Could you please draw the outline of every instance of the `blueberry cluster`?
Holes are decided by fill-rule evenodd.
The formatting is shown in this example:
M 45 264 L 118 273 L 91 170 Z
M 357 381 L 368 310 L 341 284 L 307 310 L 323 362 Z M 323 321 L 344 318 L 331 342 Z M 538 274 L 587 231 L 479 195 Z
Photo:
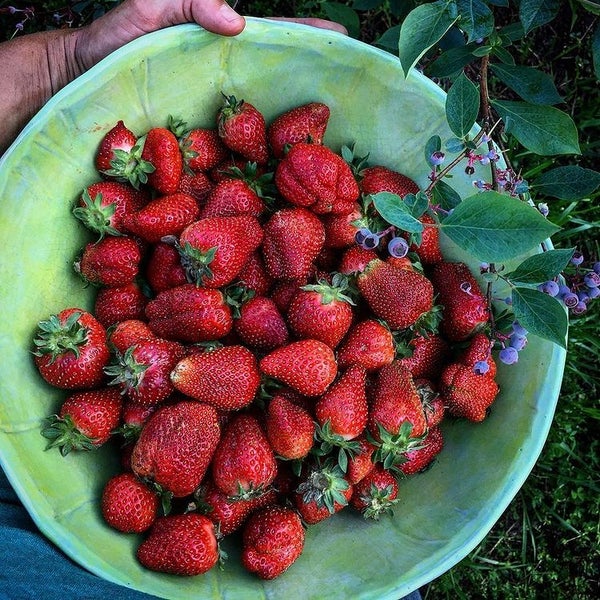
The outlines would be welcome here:
M 373 250 L 377 248 L 381 239 L 389 233 L 393 228 L 389 228 L 381 232 L 372 232 L 369 228 L 363 227 L 356 232 L 355 239 L 358 245 L 367 250 Z M 409 252 L 409 243 L 402 237 L 392 236 L 387 245 L 387 249 L 390 256 L 397 258 L 403 258 Z
M 511 326 L 511 332 L 503 343 L 503 346 L 498 355 L 499 360 L 505 364 L 509 365 L 514 364 L 518 361 L 519 353 L 527 344 L 527 337 L 528 331 L 515 320 Z

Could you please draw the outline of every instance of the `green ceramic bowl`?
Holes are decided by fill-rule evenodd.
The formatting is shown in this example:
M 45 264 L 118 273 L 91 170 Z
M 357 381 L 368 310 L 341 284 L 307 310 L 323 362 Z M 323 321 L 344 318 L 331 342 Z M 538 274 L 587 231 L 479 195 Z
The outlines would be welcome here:
M 36 116 L 0 161 L 0 235 L 3 251 L 0 267 L 0 354 L 0 447 L 2 466 L 41 531 L 68 555 L 91 571 L 111 581 L 166 598 L 263 598 L 292 600 L 365 598 L 394 600 L 444 573 L 475 547 L 501 515 L 530 472 L 547 437 L 559 391 L 566 354 L 559 347 L 533 338 L 516 366 L 499 369 L 502 391 L 488 420 L 480 424 L 448 423 L 445 428 L 446 447 L 432 470 L 401 484 L 401 502 L 392 518 L 369 524 L 349 511 L 309 529 L 304 553 L 288 572 L 272 582 L 263 582 L 243 571 L 235 544 L 225 545 L 231 557 L 225 569 L 190 579 L 161 575 L 142 569 L 133 557 L 140 538 L 114 532 L 101 521 L 98 498 L 105 480 L 118 469 L 113 448 L 61 457 L 58 452 L 45 452 L 39 420 L 56 410 L 65 394 L 45 386 L 35 369 L 30 354 L 36 322 L 68 306 L 92 307 L 92 290 L 84 288 L 72 269 L 73 258 L 88 236 L 70 214 L 74 199 L 83 187 L 97 180 L 92 158 L 99 140 L 120 118 L 139 135 L 151 126 L 165 123 L 169 114 L 184 116 L 190 124 L 212 126 L 221 91 L 252 101 L 269 119 L 295 105 L 317 100 L 328 103 L 332 113 L 326 143 L 335 149 L 356 141 L 357 152 L 408 174 L 424 185 L 428 179 L 422 148 L 430 135 L 451 136 L 444 123 L 444 95 L 433 83 L 416 73 L 404 81 L 396 57 L 340 35 L 296 25 L 250 19 L 244 34 L 231 39 L 215 36 L 189 24 L 145 36 L 116 52 L 56 95 Z M 459 169 L 453 182 L 464 195 L 472 193 L 472 184 Z M 447 246 L 448 256 L 462 258 L 456 250 Z

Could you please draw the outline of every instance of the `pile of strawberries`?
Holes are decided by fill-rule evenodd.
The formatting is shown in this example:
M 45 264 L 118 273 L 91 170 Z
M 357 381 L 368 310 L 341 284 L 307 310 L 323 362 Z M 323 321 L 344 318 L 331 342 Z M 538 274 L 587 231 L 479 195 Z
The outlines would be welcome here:
M 63 453 L 96 449 L 110 439 L 119 440 L 122 470 L 107 481 L 99 503 L 107 524 L 122 532 L 146 532 L 136 556 L 148 569 L 184 575 L 202 574 L 219 562 L 219 539 L 240 530 L 243 566 L 267 580 L 283 573 L 302 553 L 307 529 L 348 506 L 375 520 L 395 505 L 403 479 L 425 469 L 444 446 L 440 423 L 446 415 L 481 422 L 497 394 L 487 300 L 466 265 L 444 261 L 439 248 L 434 206 L 421 219 L 425 230 L 418 241 L 381 220 L 370 198 L 382 190 L 402 196 L 419 191 L 415 182 L 386 166 L 347 161 L 322 143 L 331 110 L 317 101 L 287 111 L 268 124 L 255 106 L 229 96 L 218 111 L 214 128 L 194 128 L 174 119 L 138 138 L 120 120 L 101 142 L 95 159 L 100 179 L 83 190 L 73 214 L 98 236 L 83 249 L 74 267 L 97 291 L 94 313 L 72 306 L 38 324 L 34 356 L 39 372 L 49 384 L 70 391 L 58 414 L 46 418 L 42 432 Z M 393 249 L 404 246 L 410 251 L 404 256 Z

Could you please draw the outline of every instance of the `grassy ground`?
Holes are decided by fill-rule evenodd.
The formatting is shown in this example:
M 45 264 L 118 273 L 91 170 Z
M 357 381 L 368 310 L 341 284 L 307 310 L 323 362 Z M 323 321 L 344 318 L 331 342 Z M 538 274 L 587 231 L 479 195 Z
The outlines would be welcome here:
M 596 433 L 599 423 L 600 342 L 598 332 L 600 302 L 591 303 L 589 312 L 572 323 L 565 375 L 554 423 L 540 459 L 524 486 L 499 521 L 478 547 L 453 569 L 421 590 L 426 600 L 459 599 L 517 600 L 546 599 L 594 600 L 600 596 L 598 549 L 600 543 L 599 504 L 600 493 L 599 442 Z M 517 63 L 531 65 L 552 73 L 565 102 L 561 109 L 569 111 L 578 126 L 583 153 L 579 160 L 582 166 L 598 168 L 600 156 L 599 82 L 594 76 L 590 55 L 591 33 L 598 19 L 576 7 L 580 5 L 575 1 L 562 3 L 561 15 L 554 23 L 535 32 L 516 48 Z M 549 201 L 552 220 L 565 228 L 554 242 L 565 248 L 576 246 L 591 258 L 599 259 L 600 195 L 576 202 Z M 36 3 L 36 13 L 24 19 L 24 31 L 34 31 L 58 24 L 81 25 L 117 2 L 73 2 L 55 1 Z M 240 7 L 243 13 L 259 16 L 326 16 L 326 3 L 315 0 L 249 0 Z M 410 2 L 386 2 L 383 10 L 361 11 L 357 36 L 370 44 L 398 20 L 390 15 L 389 5 L 410 6 Z M 27 14 L 2 11 L 12 5 L 22 9 L 32 3 L 0 1 L 0 40 L 15 34 L 15 27 Z M 543 166 L 535 157 L 523 153 L 513 158 L 525 175 Z

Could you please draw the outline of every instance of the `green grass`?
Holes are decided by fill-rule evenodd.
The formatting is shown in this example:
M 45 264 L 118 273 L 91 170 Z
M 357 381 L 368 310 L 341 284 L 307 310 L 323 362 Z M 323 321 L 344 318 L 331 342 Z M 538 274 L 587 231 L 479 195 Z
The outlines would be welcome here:
M 553 425 L 541 456 L 526 483 L 497 523 L 477 548 L 451 570 L 421 590 L 425 600 L 459 599 L 516 600 L 594 600 L 600 596 L 598 549 L 600 545 L 600 450 L 597 432 L 600 422 L 599 390 L 600 374 L 600 301 L 590 303 L 590 310 L 571 324 L 565 375 Z M 583 166 L 597 169 L 600 158 L 599 82 L 594 77 L 590 54 L 591 34 L 599 19 L 586 12 L 574 1 L 562 3 L 561 16 L 548 26 L 535 31 L 513 50 L 517 63 L 538 67 L 551 74 L 565 100 L 561 108 L 571 114 L 579 130 L 582 154 L 576 161 Z M 585 200 L 567 203 L 548 198 L 552 220 L 564 228 L 554 239 L 556 244 L 563 248 L 577 247 L 590 258 L 599 259 L 600 193 Z M 326 16 L 326 3 L 315 0 L 250 0 L 241 6 L 243 13 L 259 16 Z M 37 2 L 37 16 L 25 22 L 25 32 L 53 27 L 52 13 L 66 8 L 79 8 L 80 12 L 73 15 L 75 24 L 86 23 L 116 2 L 54 2 Z M 399 3 L 386 2 L 381 10 L 360 11 L 360 38 L 369 43 L 398 22 L 389 9 Z M 526 174 L 556 163 L 525 153 L 512 156 L 514 164 Z M 11 37 L 22 13 L 0 15 L 0 40 Z M 32 3 L 0 1 L 0 10 L 11 5 L 23 8 Z

